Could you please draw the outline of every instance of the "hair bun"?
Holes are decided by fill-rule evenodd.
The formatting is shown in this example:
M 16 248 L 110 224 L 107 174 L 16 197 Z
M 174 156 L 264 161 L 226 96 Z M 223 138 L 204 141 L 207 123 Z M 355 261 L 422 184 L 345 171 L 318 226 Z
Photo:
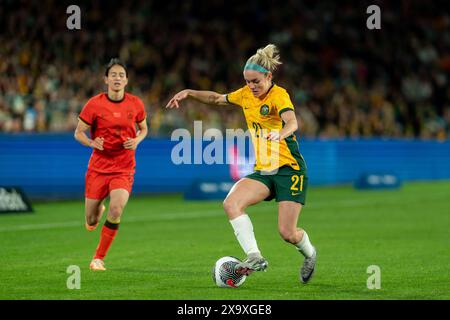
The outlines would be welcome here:
M 255 55 L 248 59 L 247 63 L 254 63 L 260 65 L 265 68 L 271 72 L 275 71 L 277 69 L 278 65 L 282 64 L 280 57 L 278 48 L 273 44 L 269 44 L 263 48 L 258 49 Z

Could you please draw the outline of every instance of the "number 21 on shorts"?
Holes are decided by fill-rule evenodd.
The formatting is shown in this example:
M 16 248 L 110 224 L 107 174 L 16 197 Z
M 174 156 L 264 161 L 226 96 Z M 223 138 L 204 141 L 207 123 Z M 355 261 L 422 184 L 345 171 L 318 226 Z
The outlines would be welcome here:
M 291 181 L 293 182 L 290 189 L 293 192 L 298 192 L 298 191 L 302 192 L 303 190 L 303 185 L 304 175 L 298 176 L 299 175 L 294 175 L 291 177 Z

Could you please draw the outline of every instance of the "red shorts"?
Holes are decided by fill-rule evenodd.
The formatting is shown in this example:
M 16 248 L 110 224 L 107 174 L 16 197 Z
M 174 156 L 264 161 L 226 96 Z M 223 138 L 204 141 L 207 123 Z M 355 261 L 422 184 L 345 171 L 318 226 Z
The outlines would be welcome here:
M 89 170 L 86 173 L 85 182 L 86 180 L 85 189 L 85 197 L 91 199 L 96 199 L 101 200 L 107 197 L 112 190 L 117 189 L 126 189 L 129 193 L 131 195 L 132 188 L 134 180 L 134 173 L 115 173 L 111 174 L 101 173 L 95 171 Z

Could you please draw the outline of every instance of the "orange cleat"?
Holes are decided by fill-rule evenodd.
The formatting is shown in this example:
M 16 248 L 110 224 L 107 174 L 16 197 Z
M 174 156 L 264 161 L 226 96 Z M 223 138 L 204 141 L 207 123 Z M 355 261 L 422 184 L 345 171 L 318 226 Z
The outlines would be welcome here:
M 85 224 L 85 228 L 89 231 L 94 231 L 97 227 L 99 224 L 99 223 L 96 224 L 92 226 L 87 224 L 86 222 Z
M 97 271 L 104 271 L 107 269 L 104 266 L 104 261 L 100 259 L 96 258 L 98 259 L 93 259 L 90 264 L 90 270 Z

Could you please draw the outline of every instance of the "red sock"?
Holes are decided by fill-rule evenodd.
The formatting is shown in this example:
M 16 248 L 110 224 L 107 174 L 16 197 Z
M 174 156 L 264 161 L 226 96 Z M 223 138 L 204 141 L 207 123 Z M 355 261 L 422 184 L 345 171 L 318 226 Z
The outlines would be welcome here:
M 99 259 L 103 260 L 110 246 L 116 235 L 118 230 L 119 224 L 115 224 L 111 223 L 107 220 L 102 228 L 100 240 L 95 254 L 94 259 Z

